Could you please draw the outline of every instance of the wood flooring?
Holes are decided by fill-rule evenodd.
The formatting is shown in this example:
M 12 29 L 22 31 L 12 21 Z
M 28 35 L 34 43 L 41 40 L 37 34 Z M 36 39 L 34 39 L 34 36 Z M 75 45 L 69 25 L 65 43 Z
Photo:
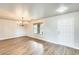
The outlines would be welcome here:
M 49 43 L 49 42 L 43 41 L 35 38 L 24 36 L 23 37 L 17 37 L 17 38 L 7 39 L 7 40 L 2 40 L 0 41 L 0 55 L 79 55 L 79 50 L 76 49 L 73 49 L 74 48 L 66 47 L 67 46 L 57 45 L 57 44 Z M 37 42 L 32 44 L 33 41 L 35 42 Z M 30 42 L 30 41 L 32 41 Z M 39 43 L 37 44 L 37 43 Z M 39 44 L 39 45 L 38 45 Z M 36 50 L 35 50 L 36 49 Z

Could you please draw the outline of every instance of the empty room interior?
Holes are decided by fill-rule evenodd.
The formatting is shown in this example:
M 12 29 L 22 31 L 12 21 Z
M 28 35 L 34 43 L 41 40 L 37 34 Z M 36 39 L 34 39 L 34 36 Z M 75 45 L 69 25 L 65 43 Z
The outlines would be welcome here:
M 0 55 L 79 55 L 79 4 L 77 3 L 0 3 Z

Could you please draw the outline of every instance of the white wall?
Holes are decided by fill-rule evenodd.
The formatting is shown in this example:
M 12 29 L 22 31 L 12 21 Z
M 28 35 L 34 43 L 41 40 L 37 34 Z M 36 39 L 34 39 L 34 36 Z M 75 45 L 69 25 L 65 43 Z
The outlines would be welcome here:
M 79 49 L 79 13 L 76 13 L 78 14 L 74 17 L 76 18 L 74 22 L 74 26 L 75 24 L 74 29 L 74 40 L 75 44 L 74 42 L 75 46 L 77 46 Z
M 53 17 L 51 17 L 44 19 L 46 20 L 46 24 L 45 22 L 43 29 L 42 27 L 43 31 L 43 37 L 47 39 L 46 40 L 50 41 L 51 42 L 63 45 L 69 46 L 70 47 L 79 48 L 79 22 L 78 24 L 79 20 L 79 12 L 73 12 L 75 13 L 71 13 L 57 16 Z
M 15 22 L 17 21 L 12 21 L 8 20 L 0 19 L 0 40 L 7 39 L 7 38 L 11 38 L 21 36 L 33 33 L 30 31 L 32 31 L 31 27 L 32 29 L 31 25 L 32 27 L 31 23 L 30 25 L 25 25 L 24 27 L 20 26 Z

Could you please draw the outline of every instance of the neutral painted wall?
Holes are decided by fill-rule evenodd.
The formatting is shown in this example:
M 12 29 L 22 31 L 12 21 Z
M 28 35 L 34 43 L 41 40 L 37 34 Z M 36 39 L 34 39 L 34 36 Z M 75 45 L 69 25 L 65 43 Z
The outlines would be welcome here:
M 79 20 L 79 12 L 73 12 L 75 13 L 71 13 L 57 16 L 53 17 L 50 17 L 45 19 L 46 21 L 46 22 L 43 27 L 42 29 L 43 31 L 43 37 L 47 39 L 46 40 L 51 42 L 59 44 L 68 46 L 72 47 L 79 48 L 79 22 L 78 24 Z
M 76 18 L 74 21 L 74 37 L 75 47 L 76 45 L 79 49 L 79 13 L 76 13 L 78 14 L 74 17 Z
M 25 27 L 20 26 L 15 22 L 17 21 L 12 21 L 8 20 L 0 19 L 0 40 L 3 40 L 4 39 L 16 37 L 26 35 L 28 34 L 29 36 L 29 32 L 31 35 L 32 31 L 31 33 L 32 29 L 31 30 L 32 26 L 31 24 L 27 25 L 23 26 Z

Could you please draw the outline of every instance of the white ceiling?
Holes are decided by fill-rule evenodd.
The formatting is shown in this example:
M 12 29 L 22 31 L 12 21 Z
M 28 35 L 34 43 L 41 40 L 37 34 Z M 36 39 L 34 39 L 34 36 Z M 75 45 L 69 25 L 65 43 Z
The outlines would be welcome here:
M 62 3 L 64 4 L 52 3 L 31 3 L 17 4 L 6 4 L 8 3 L 5 4 L 1 3 L 0 6 L 0 18 L 6 19 L 17 20 L 15 19 L 20 19 L 20 17 L 24 17 L 24 20 L 35 19 L 44 18 L 45 17 L 58 15 L 61 13 L 56 12 L 56 9 L 59 8 L 60 5 L 63 5 L 69 8 L 68 9 L 65 13 L 67 13 L 77 11 L 79 10 L 79 4 L 75 3 L 76 4 L 71 3 L 73 4 L 70 3 L 70 4 L 65 3 L 67 4 Z

